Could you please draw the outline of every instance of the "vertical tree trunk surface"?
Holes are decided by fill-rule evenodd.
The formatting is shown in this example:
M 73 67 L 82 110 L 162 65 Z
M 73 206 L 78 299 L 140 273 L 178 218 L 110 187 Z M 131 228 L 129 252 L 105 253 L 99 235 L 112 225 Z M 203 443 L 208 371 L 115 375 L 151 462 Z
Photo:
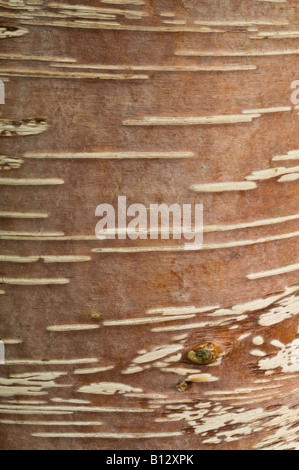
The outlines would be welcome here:
M 299 449 L 299 407 L 298 386 L 299 358 L 298 314 L 299 158 L 298 107 L 291 102 L 291 83 L 298 78 L 299 34 L 299 6 L 296 0 L 80 0 L 0 0 L 0 79 L 5 85 L 5 104 L 0 105 L 0 133 L 1 339 L 5 349 L 5 363 L 0 366 L 0 448 L 5 449 L 218 449 Z M 204 237 L 202 249 L 187 250 L 183 240 L 140 239 L 97 240 L 95 208 L 103 202 L 117 207 L 118 196 L 126 196 L 128 204 L 204 204 Z M 191 362 L 192 353 L 201 343 L 214 343 L 215 353 L 206 365 Z

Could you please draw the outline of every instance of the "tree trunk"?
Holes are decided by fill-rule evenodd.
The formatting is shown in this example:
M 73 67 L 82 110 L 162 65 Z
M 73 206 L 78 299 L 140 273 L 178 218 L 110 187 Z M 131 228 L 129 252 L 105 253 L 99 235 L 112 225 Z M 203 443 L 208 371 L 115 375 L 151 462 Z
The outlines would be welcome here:
M 159 450 L 298 449 L 298 378 L 299 366 L 298 203 L 299 153 L 298 110 L 291 97 L 299 50 L 298 5 L 296 1 L 210 0 L 122 0 L 58 1 L 0 0 L 0 77 L 5 89 L 5 104 L 0 104 L 1 266 L 1 333 L 4 364 L 0 365 L 0 443 L 2 449 L 145 449 Z M 102 203 L 118 208 L 118 196 L 125 196 L 127 205 L 139 203 L 150 210 L 152 204 L 204 205 L 203 247 L 178 239 L 152 239 L 147 232 L 146 239 L 97 239 L 95 209 Z

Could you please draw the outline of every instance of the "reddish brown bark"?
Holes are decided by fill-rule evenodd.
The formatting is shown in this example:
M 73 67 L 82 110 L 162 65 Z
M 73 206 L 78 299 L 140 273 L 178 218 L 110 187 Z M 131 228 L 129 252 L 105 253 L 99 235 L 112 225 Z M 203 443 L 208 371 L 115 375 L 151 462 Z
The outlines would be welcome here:
M 297 168 L 299 158 L 298 111 L 291 101 L 291 83 L 296 79 L 299 48 L 298 4 L 294 1 L 279 3 L 247 1 L 152 0 L 124 2 L 38 2 L 6 0 L 0 1 L 0 79 L 5 83 L 5 105 L 0 105 L 1 260 L 1 334 L 5 344 L 5 364 L 0 366 L 0 447 L 6 449 L 298 449 L 298 296 L 298 193 Z M 119 195 L 125 195 L 129 204 L 204 204 L 204 247 L 197 251 L 184 251 L 181 240 L 95 240 L 94 229 L 98 220 L 94 214 L 98 203 L 116 204 Z M 187 353 L 202 342 L 213 342 L 221 351 L 215 364 L 203 366 L 188 361 Z M 201 184 L 232 183 L 228 191 L 213 192 Z M 250 182 L 253 189 L 237 190 L 235 183 Z

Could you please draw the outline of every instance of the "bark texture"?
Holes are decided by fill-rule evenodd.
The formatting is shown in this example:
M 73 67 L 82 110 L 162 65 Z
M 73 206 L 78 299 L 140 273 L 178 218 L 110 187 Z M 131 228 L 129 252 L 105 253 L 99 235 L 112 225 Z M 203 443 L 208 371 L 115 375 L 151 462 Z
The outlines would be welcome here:
M 61 1 L 0 0 L 0 79 L 5 85 L 5 105 L 0 105 L 1 334 L 5 347 L 5 364 L 0 366 L 0 445 L 2 449 L 298 449 L 299 412 L 298 385 L 299 360 L 298 203 L 299 156 L 298 109 L 291 102 L 291 83 L 298 78 L 299 32 L 299 6 L 296 0 L 119 0 Z M 96 240 L 95 235 L 95 209 L 99 203 L 117 204 L 117 196 L 126 195 L 128 203 L 204 204 L 204 244 L 201 250 L 188 251 L 181 240 Z M 219 347 L 219 357 L 213 364 L 199 365 L 188 361 L 187 353 L 206 341 Z

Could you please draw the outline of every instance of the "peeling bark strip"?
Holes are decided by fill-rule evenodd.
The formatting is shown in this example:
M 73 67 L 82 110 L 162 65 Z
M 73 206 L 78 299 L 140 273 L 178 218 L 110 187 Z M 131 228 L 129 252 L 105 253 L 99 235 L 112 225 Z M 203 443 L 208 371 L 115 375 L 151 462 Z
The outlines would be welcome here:
M 242 71 L 246 71 L 255 70 L 258 68 L 254 65 L 211 65 L 207 66 L 199 65 L 198 66 L 194 65 L 179 65 L 175 66 L 155 65 L 141 65 L 137 66 L 115 65 L 94 65 L 62 64 L 50 64 L 54 67 L 65 68 L 79 69 L 100 70 L 113 70 L 136 71 L 159 72 L 221 72 Z
M 2 54 L 1 52 L 0 56 L 0 60 L 22 60 L 20 61 L 26 60 L 35 61 L 56 62 L 62 63 L 67 62 L 65 63 L 72 62 L 70 63 L 75 62 L 77 61 L 75 59 L 60 57 L 39 56 L 35 55 L 28 55 L 28 56 L 20 54 Z
M 28 29 L 23 28 L 7 27 L 0 26 L 0 39 L 8 38 L 19 37 L 24 35 L 28 33 Z
M 0 231 L 0 237 L 4 239 L 6 239 L 6 237 L 18 237 L 22 238 L 25 237 L 29 239 L 36 239 L 41 240 L 39 239 L 49 238 L 55 240 L 59 237 L 63 237 L 63 232 L 26 232 L 6 231 Z M 7 238 L 10 239 L 12 238 Z
M 129 408 L 107 407 L 78 406 L 36 406 L 32 407 L 23 405 L 13 405 L 9 406 L 7 405 L 0 408 L 0 414 L 66 414 L 73 414 L 73 412 L 79 412 L 102 413 L 153 413 L 153 409 L 135 408 Z
M 116 152 L 110 151 L 112 152 L 85 153 L 51 153 L 47 154 L 37 153 L 27 153 L 23 156 L 26 158 L 33 159 L 101 159 L 166 159 L 191 158 L 194 156 L 192 152 L 155 152 L 157 151 L 149 152 Z
M 26 8 L 26 5 L 25 0 L 1 0 L 0 2 L 0 6 L 6 8 L 17 8 L 15 9 L 23 8 L 21 9 Z
M 123 122 L 123 125 L 136 126 L 160 126 L 164 125 L 166 126 L 175 125 L 179 126 L 188 125 L 209 125 L 234 124 L 251 122 L 264 114 L 273 113 L 289 112 L 292 111 L 292 107 L 288 106 L 280 106 L 282 107 L 263 108 L 248 110 L 243 110 L 241 115 L 225 115 L 213 116 L 191 117 L 148 117 L 138 120 L 127 120 Z
M 25 19 L 20 22 L 25 25 L 38 26 L 44 26 L 65 28 L 86 29 L 104 30 L 127 31 L 159 33 L 201 33 L 206 34 L 219 33 L 223 33 L 226 31 L 222 29 L 214 29 L 206 27 L 192 26 L 191 27 L 174 25 L 172 26 L 141 26 L 133 24 L 121 24 L 116 22 L 92 21 L 85 20 L 69 21 L 64 20 L 60 21 L 55 21 L 27 20 Z
M 33 213 L 27 212 L 29 213 L 2 211 L 0 211 L 0 218 L 17 219 L 32 219 L 47 218 L 48 216 L 48 214 L 44 213 Z
M 40 186 L 55 185 L 59 185 L 64 184 L 64 180 L 56 178 L 48 179 L 35 179 L 27 178 L 29 179 L 23 178 L 24 179 L 18 178 L 0 178 L 0 187 L 1 185 L 8 186 Z
M 17 136 L 27 136 L 40 134 L 47 130 L 48 126 L 47 122 L 42 119 L 27 119 L 19 121 L 5 120 L 0 120 L 0 136 L 6 137 Z
M 145 80 L 149 78 L 148 75 L 136 74 L 120 74 L 98 73 L 76 72 L 57 72 L 45 70 L 40 70 L 32 71 L 32 69 L 6 69 L 2 68 L 4 69 L 0 69 L 0 74 L 4 77 L 24 77 L 31 78 L 54 79 L 80 79 L 78 80 L 87 79 L 116 80 Z
M 257 186 L 255 183 L 245 182 L 233 182 L 229 183 L 213 183 L 207 184 L 193 185 L 189 188 L 193 191 L 206 193 L 233 191 L 244 191 L 251 190 L 257 188 Z
M 294 151 L 290 151 L 285 155 L 279 155 L 272 158 L 273 161 L 298 160 L 299 158 L 299 150 L 292 150 Z
M 55 379 L 67 373 L 63 372 L 53 372 L 51 373 L 46 373 L 34 374 L 30 377 L 26 377 L 10 376 L 12 378 L 6 379 L 0 379 L 0 397 L 9 397 L 21 395 L 22 396 L 29 395 L 34 396 L 45 395 L 48 393 L 44 389 L 55 387 L 66 387 L 69 385 L 60 385 L 55 383 Z
M 231 124 L 248 123 L 253 121 L 253 119 L 260 117 L 260 114 L 251 114 L 247 115 L 224 115 L 214 116 L 192 117 L 145 117 L 144 119 L 136 120 L 125 120 L 122 125 L 129 126 L 168 126 L 175 125 L 173 126 L 196 125 L 212 125 Z
M 1 421 L 0 419 L 0 424 L 15 425 L 41 426 L 102 426 L 103 424 L 102 422 L 94 421 L 70 421 L 72 422 L 66 421 L 40 421 L 36 420 L 32 421 L 28 420 L 27 421 L 9 420 L 2 419 Z
M 44 278 L 46 279 L 40 278 L 42 279 L 35 279 L 9 278 L 0 278 L 0 284 L 16 285 L 23 286 L 36 286 L 53 285 L 57 285 L 68 284 L 70 280 L 62 278 L 52 279 Z
M 241 247 L 267 243 L 281 240 L 285 240 L 290 238 L 294 238 L 299 236 L 299 231 L 294 232 L 277 235 L 261 238 L 250 240 L 241 240 L 218 243 L 203 244 L 203 246 L 199 248 L 199 247 L 195 245 L 189 244 L 174 246 L 175 245 L 167 246 L 151 246 L 115 248 L 95 248 L 91 250 L 94 253 L 136 253 L 157 252 L 155 253 L 164 252 L 177 252 L 214 250 L 218 250 L 237 247 Z
M 256 279 L 261 279 L 261 278 L 274 276 L 287 273 L 289 272 L 298 271 L 299 269 L 299 263 L 295 264 L 279 268 L 262 272 L 258 273 L 250 274 L 246 277 L 251 280 Z
M 0 137 L 15 136 L 19 139 L 2 139 L 0 218 L 1 222 L 0 283 L 1 346 L 6 351 L 0 369 L 0 448 L 13 450 L 94 449 L 122 449 L 151 448 L 157 450 L 200 450 L 298 450 L 299 302 L 298 256 L 299 236 L 299 165 L 297 126 L 299 106 L 294 103 L 291 85 L 298 74 L 298 20 L 291 0 L 249 0 L 244 3 L 239 0 L 197 2 L 193 0 L 113 0 L 89 1 L 0 0 L 1 41 L 0 78 L 7 81 L 6 103 L 1 107 Z M 204 204 L 203 247 L 151 238 L 146 230 L 147 240 L 96 239 L 94 211 L 99 203 L 114 204 L 121 195 L 150 209 L 151 204 Z M 132 234 L 132 226 L 120 226 L 121 235 Z
M 179 432 L 169 432 L 167 433 L 114 433 L 116 434 L 110 433 L 33 433 L 32 436 L 44 438 L 81 438 L 86 439 L 86 438 L 109 439 L 143 439 L 164 438 L 168 438 L 180 436 L 183 434 Z
M 281 49 L 283 50 L 265 51 L 250 51 L 252 50 L 246 51 L 222 51 L 218 52 L 212 51 L 208 52 L 193 50 L 179 50 L 174 53 L 178 56 L 203 57 L 262 57 L 286 55 L 299 55 L 299 49 Z
M 270 31 L 266 32 L 259 32 L 256 36 L 252 36 L 249 38 L 254 39 L 266 39 L 264 38 L 271 39 L 294 39 L 299 38 L 299 31 L 279 31 L 275 32 Z
M 97 325 L 91 325 L 87 324 L 83 325 L 58 325 L 46 327 L 48 331 L 57 332 L 76 331 L 88 330 L 93 329 L 97 329 L 100 327 Z
M 49 8 L 54 9 L 59 9 L 70 10 L 70 16 L 81 16 L 81 14 L 85 16 L 89 13 L 92 16 L 97 13 L 105 13 L 118 15 L 122 15 L 129 19 L 140 19 L 145 16 L 149 16 L 147 13 L 140 10 L 126 10 L 113 8 L 93 7 L 83 5 L 79 5 L 73 6 L 73 5 L 57 3 L 53 2 L 48 4 Z M 66 11 L 65 14 L 69 14 Z
M 23 162 L 23 160 L 17 158 L 13 158 L 2 155 L 0 155 L 0 171 L 3 170 L 8 170 L 20 168 Z
M 91 256 L 71 256 L 67 255 L 63 256 L 56 255 L 38 256 L 18 256 L 0 255 L 0 262 L 23 263 L 33 263 L 42 260 L 46 263 L 71 263 L 86 262 L 91 260 Z

